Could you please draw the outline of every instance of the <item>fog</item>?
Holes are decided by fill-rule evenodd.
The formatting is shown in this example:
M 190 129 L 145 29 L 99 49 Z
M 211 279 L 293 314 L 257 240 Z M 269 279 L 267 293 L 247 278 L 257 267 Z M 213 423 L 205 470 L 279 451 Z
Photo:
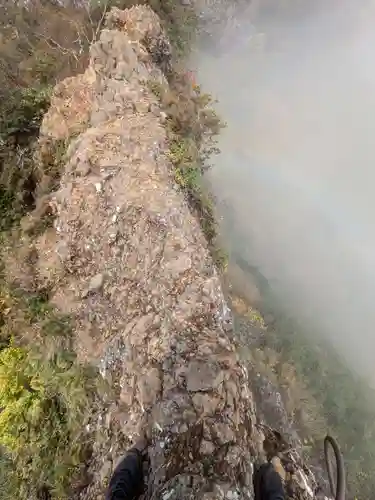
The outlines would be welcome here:
M 231 245 L 252 265 L 257 266 L 296 317 L 317 322 L 319 332 L 334 343 L 355 369 L 375 382 L 374 354 L 375 350 L 375 52 L 374 10 L 365 2 L 332 2 L 297 2 L 301 9 L 278 11 L 259 7 L 221 9 L 217 5 L 204 11 L 212 38 L 205 39 L 194 59 L 198 81 L 219 100 L 218 109 L 227 125 L 220 138 L 221 153 L 214 161 L 214 166 L 209 175 L 219 205 L 229 207 L 235 223 L 226 233 Z M 211 15 L 221 19 L 210 27 Z M 224 220 L 229 212 L 223 209 Z

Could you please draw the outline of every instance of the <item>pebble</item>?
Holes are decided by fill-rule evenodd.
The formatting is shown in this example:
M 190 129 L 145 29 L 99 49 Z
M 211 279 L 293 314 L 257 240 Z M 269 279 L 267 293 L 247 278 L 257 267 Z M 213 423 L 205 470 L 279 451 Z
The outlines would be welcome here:
M 108 478 L 111 473 L 112 469 L 112 462 L 108 460 L 106 461 L 105 461 L 100 471 L 100 473 L 101 481 L 104 482 L 104 480 Z
M 201 442 L 200 449 L 200 453 L 202 453 L 204 455 L 212 455 L 215 450 L 215 448 L 212 442 L 211 441 L 203 440 Z
M 88 291 L 90 292 L 94 292 L 99 291 L 102 287 L 104 282 L 104 278 L 103 274 L 100 273 L 91 278 L 89 285 Z
M 87 162 L 80 162 L 77 168 L 76 169 L 76 174 L 79 176 L 83 177 L 89 174 L 91 169 L 90 166 Z

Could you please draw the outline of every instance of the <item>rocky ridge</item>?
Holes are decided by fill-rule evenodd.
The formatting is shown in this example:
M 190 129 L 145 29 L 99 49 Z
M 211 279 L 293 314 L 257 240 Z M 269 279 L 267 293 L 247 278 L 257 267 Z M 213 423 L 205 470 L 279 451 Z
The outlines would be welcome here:
M 101 373 L 116 394 L 93 425 L 98 436 L 89 468 L 89 480 L 79 496 L 84 500 L 101 498 L 108 478 L 118 459 L 135 436 L 146 431 L 151 439 L 147 498 L 170 500 L 175 498 L 214 499 L 251 499 L 253 464 L 280 453 L 279 463 L 294 498 L 313 498 L 316 482 L 294 450 L 290 450 L 277 433 L 259 423 L 247 371 L 238 358 L 230 311 L 224 298 L 219 277 L 212 262 L 202 230 L 174 180 L 173 167 L 169 158 L 165 114 L 150 82 L 168 88 L 168 72 L 172 63 L 170 45 L 154 12 L 144 5 L 125 10 L 112 9 L 99 39 L 91 48 L 89 67 L 83 75 L 65 80 L 56 87 L 50 109 L 43 121 L 40 142 L 41 152 L 50 142 L 68 141 L 67 159 L 59 190 L 51 196 L 50 204 L 56 216 L 54 225 L 38 241 L 38 280 L 54 289 L 53 302 L 60 311 L 71 316 L 75 322 L 75 348 L 80 358 L 100 366 Z M 274 445 L 264 448 L 264 440 Z

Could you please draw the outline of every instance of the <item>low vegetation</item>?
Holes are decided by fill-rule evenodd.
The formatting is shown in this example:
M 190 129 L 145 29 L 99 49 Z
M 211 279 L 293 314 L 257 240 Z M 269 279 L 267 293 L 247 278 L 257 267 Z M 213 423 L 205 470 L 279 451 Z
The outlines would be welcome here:
M 213 200 L 203 182 L 203 174 L 209 167 L 208 159 L 217 152 L 216 139 L 223 125 L 212 107 L 213 102 L 210 95 L 203 93 L 198 85 L 196 85 L 191 74 L 184 72 L 172 72 L 169 76 L 169 86 L 167 90 L 155 81 L 149 81 L 150 88 L 160 100 L 167 119 L 166 127 L 169 141 L 169 157 L 174 167 L 175 181 L 186 194 L 191 208 L 199 219 L 215 263 L 219 269 L 224 269 L 226 262 L 226 257 L 219 247 L 217 240 L 217 225 L 215 219 Z
M 0 414 L 0 484 L 5 498 L 66 498 L 69 491 L 82 485 L 82 476 L 91 452 L 91 440 L 85 426 L 94 419 L 98 404 L 98 378 L 95 369 L 77 364 L 72 342 L 72 326 L 68 318 L 61 315 L 49 304 L 48 290 L 39 290 L 33 293 L 9 286 L 3 279 L 0 294 L 0 406 L 2 410 Z
M 363 500 L 370 498 L 375 486 L 373 472 L 375 464 L 375 394 L 366 381 L 355 375 L 338 355 L 331 346 L 322 341 L 313 343 L 309 339 L 319 337 L 311 331 L 307 331 L 306 326 L 302 327 L 289 320 L 284 320 L 276 322 L 269 340 L 281 355 L 281 359 L 294 365 L 296 376 L 304 383 L 315 400 L 317 409 L 327 422 L 327 428 L 340 442 L 345 458 L 348 474 L 348 490 L 352 498 Z
M 7 458 L 12 460 L 12 470 L 9 463 L 7 468 L 13 479 L 8 488 L 12 488 L 21 499 L 39 496 L 44 489 L 57 498 L 63 498 L 68 487 L 78 479 L 78 474 L 84 465 L 90 450 L 88 439 L 84 427 L 92 416 L 87 407 L 93 408 L 93 402 L 88 391 L 91 376 L 75 362 L 73 353 L 68 351 L 59 351 L 49 361 L 42 360 L 31 350 L 26 347 L 17 347 L 10 345 L 0 352 L 0 404 L 3 410 L 0 416 L 0 432 L 2 445 L 7 451 Z
M 311 458 L 314 442 L 320 447 L 327 430 L 327 421 L 320 412 L 320 407 L 304 378 L 300 375 L 291 358 L 282 357 L 278 348 L 269 340 L 273 333 L 266 325 L 261 313 L 256 309 L 248 304 L 246 300 L 234 295 L 230 296 L 231 307 L 234 313 L 235 328 L 240 340 L 239 354 L 247 365 L 252 378 L 261 375 L 272 384 L 275 389 L 280 392 L 288 420 L 299 433 L 304 445 L 303 451 L 306 458 Z M 249 344 L 249 334 L 253 334 L 258 331 L 257 336 Z M 271 419 L 268 425 L 279 425 Z M 281 432 L 285 429 L 279 428 Z
M 270 318 L 263 334 L 258 339 L 256 348 L 245 349 L 243 356 L 249 361 L 254 373 L 263 373 L 280 391 L 289 416 L 303 440 L 307 458 L 319 462 L 322 458 L 322 441 L 326 433 L 330 433 L 338 439 L 345 457 L 349 497 L 358 500 L 365 500 L 372 497 L 372 493 L 375 489 L 375 481 L 373 473 L 375 469 L 375 393 L 363 379 L 353 373 L 330 345 L 322 341 L 312 325 L 300 324 L 288 316 L 273 294 L 266 280 L 259 275 L 256 270 L 250 270 L 241 262 L 244 273 L 251 271 L 253 281 L 256 275 L 262 297 L 261 312 L 263 317 Z M 234 299 L 234 309 L 238 317 L 237 324 L 249 334 L 263 325 L 259 321 L 258 313 L 240 299 Z
M 1 212 L 0 231 L 6 231 L 19 221 L 26 212 L 35 208 L 35 193 L 38 182 L 38 175 L 33 159 L 35 143 L 38 135 L 41 119 L 49 104 L 50 87 L 34 88 L 16 88 L 8 91 L 6 98 L 0 109 L 0 193 L 0 204 Z

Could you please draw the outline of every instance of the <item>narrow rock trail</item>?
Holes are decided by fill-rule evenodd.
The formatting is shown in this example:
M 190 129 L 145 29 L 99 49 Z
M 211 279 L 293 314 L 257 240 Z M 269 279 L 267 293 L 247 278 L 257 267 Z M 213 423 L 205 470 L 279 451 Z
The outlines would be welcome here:
M 167 144 L 161 111 L 156 97 L 146 86 L 151 77 L 162 85 L 168 85 L 160 68 L 153 61 L 157 55 L 164 64 L 168 64 L 170 50 L 156 15 L 148 8 L 134 8 L 128 11 L 113 11 L 106 24 L 116 29 L 102 31 L 99 42 L 92 46 L 90 67 L 83 76 L 63 82 L 56 90 L 52 106 L 43 123 L 41 141 L 61 139 L 67 133 L 80 127 L 81 135 L 70 144 L 66 169 L 53 202 L 57 215 L 55 229 L 39 243 L 40 277 L 58 284 L 53 301 L 60 311 L 76 317 L 76 349 L 82 359 L 100 363 L 102 373 L 119 391 L 119 399 L 104 418 L 110 427 L 117 426 L 127 442 L 144 430 L 151 436 L 152 498 L 163 498 L 167 490 L 169 498 L 221 498 L 223 490 L 228 498 L 251 498 L 251 469 L 257 443 L 256 417 L 246 372 L 240 364 L 226 330 L 231 327 L 230 314 L 223 297 L 219 278 L 212 263 L 202 231 L 174 183 L 172 168 L 167 156 Z M 92 470 L 103 467 L 103 453 L 111 465 L 124 451 L 118 438 L 102 435 Z M 84 493 L 83 498 L 96 498 L 105 486 L 102 475 L 93 473 L 96 479 Z M 212 485 L 220 479 L 222 486 L 215 490 Z M 112 465 L 106 466 L 105 475 L 111 471 Z M 106 431 L 100 427 L 99 435 Z M 146 47 L 144 40 L 151 40 Z
M 88 484 L 78 496 L 83 500 L 102 498 L 107 480 L 121 455 L 139 433 L 146 432 L 151 440 L 147 498 L 169 500 L 185 498 L 212 500 L 230 500 L 253 499 L 252 476 L 254 463 L 265 459 L 264 440 L 269 430 L 259 422 L 246 368 L 240 362 L 233 336 L 231 313 L 224 299 L 220 279 L 214 266 L 198 221 L 191 213 L 183 194 L 176 185 L 169 156 L 164 113 L 157 97 L 151 89 L 150 81 L 168 89 L 168 82 L 164 73 L 171 63 L 170 46 L 157 17 L 149 8 L 141 6 L 124 11 L 112 9 L 98 42 L 91 47 L 89 67 L 83 75 L 66 80 L 56 87 L 51 108 L 43 121 L 40 144 L 64 140 L 70 141 L 60 187 L 50 200 L 56 215 L 55 224 L 38 241 L 38 279 L 54 290 L 52 302 L 62 312 L 73 318 L 75 329 L 75 348 L 80 359 L 99 365 L 103 377 L 113 390 L 114 396 L 107 395 L 103 411 L 92 425 L 96 438 L 88 472 Z M 290 481 L 294 486 L 294 498 L 311 498 L 310 492 L 315 485 L 314 477 L 303 470 L 299 455 L 290 455 L 284 446 L 285 459 L 294 464 Z

